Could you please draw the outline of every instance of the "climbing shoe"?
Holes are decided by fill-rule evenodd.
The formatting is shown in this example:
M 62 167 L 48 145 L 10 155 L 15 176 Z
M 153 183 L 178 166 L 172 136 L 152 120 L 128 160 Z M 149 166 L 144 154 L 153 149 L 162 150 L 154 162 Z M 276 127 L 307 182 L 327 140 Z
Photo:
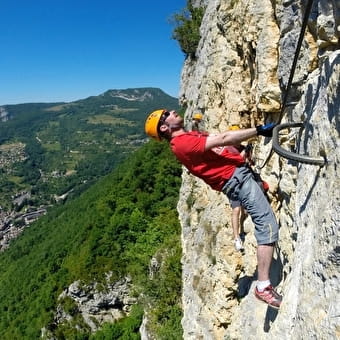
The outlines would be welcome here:
M 234 244 L 235 248 L 237 251 L 241 251 L 245 249 L 244 248 L 242 242 L 240 238 L 238 238 L 234 240 Z
M 255 297 L 262 301 L 266 303 L 270 306 L 276 309 L 279 309 L 282 300 L 282 296 L 277 293 L 271 285 L 269 285 L 269 286 L 265 288 L 263 292 L 258 291 L 257 286 L 255 289 Z

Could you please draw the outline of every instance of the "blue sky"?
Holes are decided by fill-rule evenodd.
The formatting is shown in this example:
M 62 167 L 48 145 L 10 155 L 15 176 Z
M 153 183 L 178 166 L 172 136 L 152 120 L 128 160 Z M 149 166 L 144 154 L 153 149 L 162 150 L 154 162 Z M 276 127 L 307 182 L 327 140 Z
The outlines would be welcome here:
M 173 27 L 169 22 L 170 17 L 186 6 L 186 0 L 173 0 L 169 1 L 153 0 L 144 1 L 136 0 L 124 1 L 108 0 L 0 0 L 0 18 L 0 105 L 33 102 L 71 101 L 85 98 L 92 95 L 98 95 L 110 89 L 120 89 L 142 87 L 158 87 L 174 97 L 178 96 L 180 81 L 180 74 L 184 60 L 184 55 L 177 42 L 171 38 Z

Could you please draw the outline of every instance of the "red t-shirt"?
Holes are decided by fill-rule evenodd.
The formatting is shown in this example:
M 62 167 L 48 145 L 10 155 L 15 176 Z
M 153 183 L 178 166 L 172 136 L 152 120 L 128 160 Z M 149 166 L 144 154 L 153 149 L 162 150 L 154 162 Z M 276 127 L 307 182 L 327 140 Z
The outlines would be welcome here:
M 239 166 L 245 163 L 244 159 L 239 153 L 232 150 L 227 146 L 216 147 L 210 150 L 205 151 L 206 140 L 209 134 L 193 131 L 172 138 L 170 144 L 172 152 L 173 152 L 178 160 L 194 175 L 202 179 L 215 190 L 220 192 L 227 179 L 231 178 L 237 166 Z

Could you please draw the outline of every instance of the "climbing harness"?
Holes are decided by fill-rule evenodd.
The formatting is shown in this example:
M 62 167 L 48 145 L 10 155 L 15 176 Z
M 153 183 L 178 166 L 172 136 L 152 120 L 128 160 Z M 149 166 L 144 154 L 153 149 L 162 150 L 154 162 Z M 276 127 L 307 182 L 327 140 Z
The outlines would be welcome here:
M 268 156 L 261 166 L 257 167 L 261 169 L 264 167 L 272 156 L 274 151 L 282 157 L 302 163 L 324 166 L 326 162 L 327 163 L 326 159 L 316 158 L 304 155 L 301 155 L 294 152 L 288 151 L 281 147 L 279 143 L 279 131 L 284 129 L 296 127 L 300 127 L 300 133 L 305 125 L 302 123 L 288 123 L 280 124 L 285 110 L 287 105 L 287 101 L 290 89 L 292 84 L 297 63 L 305 32 L 312 6 L 314 0 L 308 0 L 305 11 L 304 17 L 301 28 L 300 34 L 295 53 L 294 59 L 292 65 L 289 79 L 286 88 L 277 125 L 275 127 L 273 130 L 272 148 Z

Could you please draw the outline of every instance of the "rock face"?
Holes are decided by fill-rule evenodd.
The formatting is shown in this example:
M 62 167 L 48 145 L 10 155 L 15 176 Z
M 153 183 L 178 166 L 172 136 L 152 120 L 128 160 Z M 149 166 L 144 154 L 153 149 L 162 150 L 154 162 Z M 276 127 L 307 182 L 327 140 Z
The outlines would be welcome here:
M 184 171 L 178 209 L 182 226 L 183 264 L 183 302 L 184 316 L 182 322 L 185 339 L 336 339 L 340 337 L 339 244 L 340 211 L 339 195 L 340 71 L 340 10 L 339 1 L 325 1 L 314 1 L 305 34 L 282 122 L 303 122 L 305 127 L 300 134 L 298 129 L 285 130 L 280 138 L 282 147 L 307 155 L 326 158 L 327 164 L 323 167 L 300 163 L 280 157 L 275 153 L 261 170 L 261 176 L 269 183 L 271 203 L 280 223 L 280 240 L 276 248 L 272 269 L 272 281 L 285 298 L 280 311 L 276 312 L 254 299 L 253 290 L 256 278 L 256 245 L 251 221 L 247 219 L 244 226 L 247 232 L 244 256 L 233 249 L 229 203 L 224 195 L 213 191 L 201 181 Z M 209 0 L 201 27 L 201 38 L 195 58 L 187 58 L 182 72 L 180 100 L 186 107 L 185 118 L 188 125 L 197 110 L 204 114 L 204 128 L 210 132 L 222 131 L 235 123 L 247 128 L 266 121 L 278 121 L 284 91 L 287 85 L 305 10 L 305 1 L 268 1 L 243 0 L 235 1 Z M 263 165 L 271 151 L 271 143 L 263 138 L 254 141 L 257 166 Z

